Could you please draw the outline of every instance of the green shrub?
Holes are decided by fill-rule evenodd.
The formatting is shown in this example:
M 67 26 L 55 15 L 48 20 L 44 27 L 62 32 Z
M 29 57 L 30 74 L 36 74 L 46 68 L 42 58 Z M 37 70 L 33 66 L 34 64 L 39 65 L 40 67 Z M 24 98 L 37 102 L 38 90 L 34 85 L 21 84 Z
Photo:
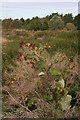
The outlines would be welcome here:
M 2 29 L 2 20 L 0 18 L 0 29 Z
M 34 38 L 43 37 L 45 34 L 46 33 L 42 31 L 38 31 L 34 34 Z
M 67 23 L 66 26 L 67 30 L 71 30 L 72 31 L 76 30 L 76 28 L 74 24 L 72 23 Z
M 10 23 L 10 28 L 13 29 L 21 29 L 22 27 L 22 22 L 17 19 L 16 19 Z
M 45 21 L 42 25 L 42 30 L 48 30 L 48 23 L 46 22 Z
M 55 30 L 59 29 L 63 29 L 64 25 L 64 23 L 61 18 L 62 17 L 60 17 L 56 15 L 54 16 L 50 19 L 50 20 L 48 24 L 50 29 Z

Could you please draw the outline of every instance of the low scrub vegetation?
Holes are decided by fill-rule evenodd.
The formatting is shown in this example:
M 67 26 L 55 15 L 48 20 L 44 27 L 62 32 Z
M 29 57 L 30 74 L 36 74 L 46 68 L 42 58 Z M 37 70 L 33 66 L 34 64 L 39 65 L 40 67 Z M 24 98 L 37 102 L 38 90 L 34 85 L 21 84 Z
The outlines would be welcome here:
M 62 21 L 61 17 L 59 17 L 56 15 L 52 17 L 49 22 L 49 28 L 53 29 L 51 30 L 63 29 L 64 27 L 64 21 Z
M 78 56 L 79 50 L 79 43 L 78 39 L 80 35 L 78 30 L 77 24 L 75 24 L 77 20 L 76 16 L 73 20 L 72 14 L 60 15 L 56 13 L 55 13 L 40 19 L 38 17 L 30 19 L 25 20 L 22 18 L 19 20 L 6 19 L 2 21 L 3 25 L 3 38 L 6 38 L 6 42 L 3 43 L 2 53 L 3 57 L 3 69 L 2 92 L 2 99 L 3 103 L 2 116 L 3 118 L 16 117 L 23 117 L 25 116 L 31 118 L 56 118 L 54 119 L 61 118 L 72 118 L 74 119 L 79 118 L 80 106 L 80 89 L 79 91 L 80 83 L 80 77 L 78 73 L 78 64 L 79 60 Z M 7 28 L 9 24 L 9 29 L 7 29 Z
M 80 18 L 80 14 L 79 14 L 73 18 L 72 14 L 66 14 L 64 15 L 56 13 L 52 13 L 51 15 L 47 15 L 47 16 L 42 18 L 36 17 L 31 18 L 33 19 L 26 19 L 26 20 L 22 18 L 20 20 L 18 19 L 14 19 L 14 20 L 10 18 L 8 19 L 0 20 L 2 22 L 3 28 L 4 29 L 21 29 L 32 30 L 36 30 L 34 31 L 39 30 L 48 30 L 49 28 L 54 29 L 60 29 L 66 26 L 67 23 L 71 23 L 75 25 L 78 30 L 80 30 L 80 22 L 79 24 Z M 54 22 L 50 22 L 52 21 L 54 20 Z

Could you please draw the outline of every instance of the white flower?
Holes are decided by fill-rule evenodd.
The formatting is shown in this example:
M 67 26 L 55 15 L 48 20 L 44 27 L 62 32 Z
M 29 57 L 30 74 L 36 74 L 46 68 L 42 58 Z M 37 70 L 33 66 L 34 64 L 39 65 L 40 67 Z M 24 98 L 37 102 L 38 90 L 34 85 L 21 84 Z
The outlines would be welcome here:
M 40 76 L 44 76 L 44 72 L 41 72 L 37 75 Z
M 62 85 L 60 86 L 64 88 L 65 85 L 64 80 L 65 79 L 61 79 L 59 82 L 59 84 Z

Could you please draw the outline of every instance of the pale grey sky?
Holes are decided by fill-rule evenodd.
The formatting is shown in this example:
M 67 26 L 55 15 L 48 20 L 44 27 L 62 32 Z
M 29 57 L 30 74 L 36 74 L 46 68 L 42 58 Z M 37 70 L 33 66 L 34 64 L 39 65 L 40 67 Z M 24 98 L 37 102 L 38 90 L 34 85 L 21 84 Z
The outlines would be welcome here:
M 26 19 L 29 18 L 35 17 L 36 16 L 43 17 L 47 15 L 51 15 L 49 14 L 57 12 L 61 14 L 61 13 L 65 14 L 68 13 L 72 13 L 73 15 L 74 16 L 78 14 L 78 2 L 3 2 L 2 5 L 2 10 L 0 6 L 0 18 L 10 18 L 10 17 L 14 19 L 17 18 L 22 18 L 22 17 Z M 1 15 L 2 12 L 2 17 Z
M 0 0 L 2 2 L 78 2 L 80 0 Z

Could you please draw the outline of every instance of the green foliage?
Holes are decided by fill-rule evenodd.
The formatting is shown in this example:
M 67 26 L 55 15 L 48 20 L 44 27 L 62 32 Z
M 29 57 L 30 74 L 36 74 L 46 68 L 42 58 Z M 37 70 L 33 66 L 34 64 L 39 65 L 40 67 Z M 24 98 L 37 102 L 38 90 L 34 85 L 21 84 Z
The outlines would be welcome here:
M 30 23 L 26 26 L 26 29 L 31 30 L 36 30 L 34 31 L 39 30 L 41 29 L 41 23 L 39 19 L 37 18 L 33 18 Z
M 27 105 L 28 108 L 31 107 L 32 103 L 33 104 L 37 101 L 37 97 L 32 97 L 29 101 Z
M 80 15 L 79 13 L 76 17 L 75 15 L 74 22 L 74 23 L 78 30 L 80 30 Z
M 22 22 L 17 19 L 16 19 L 10 23 L 10 28 L 13 29 L 21 29 L 22 27 Z
M 50 20 L 48 24 L 50 29 L 55 30 L 59 29 L 63 29 L 64 25 L 64 23 L 61 18 L 62 17 L 60 17 L 56 15 L 54 16 L 50 19 Z
M 37 31 L 34 35 L 34 37 L 35 39 L 40 37 L 44 37 L 45 33 L 46 32 L 41 31 Z
M 7 113 L 13 111 L 9 108 L 6 108 L 2 110 L 3 113 Z
M 37 82 L 37 87 L 39 88 L 41 83 L 40 78 Z
M 49 71 L 51 75 L 58 76 L 56 75 L 61 75 L 62 73 L 58 70 L 53 68 L 52 67 Z
M 55 16 L 59 16 L 59 14 L 57 13 L 53 13 L 49 16 L 45 16 L 48 17 L 49 21 L 53 16 L 57 15 Z
M 58 107 L 55 111 L 54 116 L 55 120 L 57 118 L 62 119 L 60 118 L 64 118 L 64 112 L 59 108 Z
M 76 31 L 76 28 L 74 24 L 72 23 L 67 23 L 66 26 L 67 30 Z
M 20 20 L 22 23 L 23 28 L 24 26 L 25 21 L 24 18 L 21 18 Z
M 0 18 L 0 29 L 2 29 L 2 20 Z
M 13 40 L 13 42 L 9 42 L 7 43 L 5 48 L 2 49 L 3 51 L 2 55 L 3 54 L 3 72 L 7 67 L 7 66 L 11 64 L 11 65 L 16 66 L 15 62 L 14 61 L 14 60 L 18 54 L 18 52 L 20 40 L 18 36 L 10 36 L 6 39 Z M 6 54 L 3 53 L 5 53 L 6 51 Z M 17 42 L 16 43 L 16 41 L 17 41 Z M 16 47 L 15 48 L 15 46 L 16 46 Z M 6 50 L 6 48 L 7 48 L 7 49 Z
M 72 56 L 70 55 L 75 56 L 77 53 L 78 55 L 79 47 L 80 49 L 79 44 L 78 42 L 80 41 L 77 39 L 80 38 L 79 36 L 78 38 L 79 35 L 80 34 L 76 31 L 68 31 L 70 32 L 62 31 L 61 32 L 59 31 L 60 32 L 56 31 L 49 30 L 51 31 L 42 31 L 41 30 L 40 35 L 38 33 L 39 31 L 36 32 L 33 36 L 34 37 L 30 37 L 29 42 L 32 43 L 34 42 L 35 45 L 39 47 L 40 46 L 40 42 L 43 46 L 46 46 L 46 48 L 49 54 L 52 56 L 57 52 L 60 52 L 66 54 L 67 57 Z M 38 34 L 40 36 L 44 39 L 40 40 L 35 40 L 38 38 Z M 52 47 L 50 48 L 48 48 L 48 47 L 50 43 Z
M 27 109 L 34 110 L 37 108 L 36 105 L 37 101 L 37 97 L 34 96 L 29 99 L 28 100 L 27 96 L 25 100 L 26 106 L 29 108 Z
M 2 79 L 2 86 L 6 85 L 6 79 Z
M 19 106 L 20 105 L 16 104 L 11 107 L 13 107 L 13 111 L 16 112 L 19 107 Z
M 43 94 L 43 99 L 48 102 L 52 102 L 53 101 L 53 97 L 51 93 L 51 95 L 47 95 Z
M 4 90 L 2 90 L 2 95 L 8 95 L 8 92 Z
M 66 25 L 68 23 L 73 23 L 73 19 L 72 14 L 65 14 L 63 18 L 63 19 Z
M 10 24 L 13 20 L 11 18 L 9 19 L 4 19 L 2 22 L 2 28 L 5 29 L 9 29 L 10 28 Z
M 42 70 L 46 68 L 47 66 L 46 62 L 42 61 L 40 61 L 40 62 L 35 68 L 35 70 Z
M 48 27 L 48 23 L 46 22 L 45 22 L 42 24 L 42 28 L 40 29 L 45 30 L 46 30 L 50 27 Z
M 76 81 L 70 88 L 67 88 L 67 83 L 66 85 L 67 80 L 65 79 L 65 75 L 67 76 L 68 74 L 67 69 L 69 68 L 66 68 L 66 71 L 61 71 L 58 69 L 52 67 L 56 67 L 53 65 L 52 65 L 54 61 L 52 61 L 52 55 L 54 58 L 54 53 L 58 52 L 62 52 L 62 55 L 66 54 L 68 56 L 77 54 L 77 31 L 73 32 L 75 30 L 71 29 L 73 30 L 68 32 L 66 31 L 44 31 L 37 31 L 36 34 L 33 34 L 33 38 L 29 38 L 27 41 L 29 40 L 29 43 L 22 42 L 26 46 L 21 49 L 22 50 L 23 50 L 23 57 L 24 55 L 24 54 L 27 55 L 27 58 L 29 62 L 28 64 L 30 64 L 34 65 L 31 69 L 35 70 L 34 69 L 34 68 L 37 70 L 36 75 L 39 79 L 37 81 L 37 88 L 35 88 L 32 92 L 36 93 L 36 95 L 37 97 L 31 95 L 28 97 L 26 97 L 25 104 L 26 102 L 26 106 L 29 110 L 33 110 L 37 109 L 37 99 L 38 95 L 39 97 L 38 101 L 39 100 L 42 100 L 42 106 L 40 107 L 45 107 L 43 105 L 47 103 L 47 107 L 52 107 L 51 108 L 51 109 L 49 108 L 47 115 L 49 115 L 51 112 L 51 116 L 52 116 L 52 112 L 55 112 L 55 114 L 53 116 L 55 116 L 55 118 L 59 117 L 60 119 L 64 114 L 63 110 L 70 110 L 71 105 L 75 106 L 74 105 L 75 103 L 76 102 L 71 99 L 72 98 L 70 97 L 75 98 L 77 94 L 75 91 L 78 91 L 77 86 L 79 79 L 78 77 L 74 78 Z M 9 65 L 9 61 L 11 65 L 12 63 L 13 65 L 13 61 L 18 53 L 20 38 L 17 36 L 10 36 L 6 38 L 8 38 L 11 40 L 13 40 L 13 42 L 9 43 L 6 45 L 7 49 L 4 48 L 7 54 L 3 54 L 3 64 Z M 32 25 L 30 24 L 34 23 L 36 25 L 35 21 L 37 20 L 39 20 L 37 17 L 36 20 L 35 19 L 29 20 L 26 21 L 27 24 L 32 26 L 29 26 L 31 30 L 44 29 L 44 28 L 47 29 L 46 24 L 46 22 L 42 29 L 39 25 L 37 22 L 37 27 L 35 27 Z M 15 113 L 19 106 L 15 105 L 13 107 L 13 113 L 14 111 Z M 29 73 L 23 72 L 24 77 L 23 79 L 27 78 L 27 77 Z M 42 36 L 43 40 L 40 41 L 35 39 Z M 58 62 L 55 62 L 56 66 L 58 64 L 62 61 L 56 60 Z M 3 95 L 7 95 L 7 93 L 6 91 L 2 91 Z M 25 24 L 25 20 L 23 19 L 21 19 L 23 25 Z M 8 72 L 9 72 L 12 70 L 8 67 L 6 67 Z M 44 76 L 42 77 L 40 77 L 38 73 L 44 74 Z M 5 84 L 6 80 L 4 78 L 3 80 L 3 84 Z M 69 91 L 69 89 L 73 89 L 73 91 Z M 26 37 L 25 35 L 23 39 L 27 38 Z M 20 76 L 17 76 L 16 79 L 17 81 L 18 77 Z M 17 35 L 21 35 L 19 34 L 17 33 Z M 64 76 L 64 80 L 62 79 Z M 69 29 L 72 27 L 70 26 L 71 27 L 67 29 Z M 33 21 L 32 22 L 32 23 L 29 22 Z M 37 56 L 38 54 L 39 58 Z M 21 58 L 23 59 L 25 57 Z M 9 112 L 11 111 L 9 110 L 8 110 Z M 48 55 L 49 52 L 49 57 Z M 65 62 L 65 59 L 62 60 L 64 60 Z M 62 74 L 65 73 L 64 75 Z M 26 50 L 26 52 L 24 51 Z M 62 57 L 64 57 L 63 55 Z M 50 69 L 49 67 L 50 65 Z M 40 108 L 42 109 L 44 108 Z M 63 19 L 63 16 L 62 17 Z M 41 21 L 40 22 L 41 24 Z M 31 43 L 33 44 L 30 44 Z M 25 50 L 24 49 L 25 47 Z M 67 60 L 69 59 L 66 59 Z M 26 63 L 27 65 L 27 62 Z M 8 82 L 8 79 L 7 80 Z M 57 106 L 59 107 L 56 107 Z M 55 108 L 55 111 L 54 110 Z
M 80 20 L 80 14 L 78 14 L 78 15 L 74 17 L 74 20 L 72 14 L 71 13 L 67 14 L 66 13 L 63 17 L 63 14 L 53 13 L 51 15 L 47 15 L 47 16 L 42 18 L 34 17 L 30 20 L 31 19 L 26 19 L 26 20 L 23 18 L 22 17 L 19 21 L 19 19 L 16 19 L 12 20 L 11 18 L 2 20 L 3 29 L 21 29 L 19 28 L 24 29 L 22 28 L 29 30 L 36 30 L 34 31 L 39 30 L 48 30 L 49 26 L 52 30 L 53 27 L 52 26 L 51 28 L 52 24 L 51 22 L 51 25 L 48 25 L 48 23 L 53 17 L 57 16 L 58 19 L 54 20 L 54 22 L 53 23 L 56 24 L 55 26 L 54 24 L 55 27 L 53 28 L 56 29 L 54 28 L 58 29 L 62 29 L 64 26 L 63 24 L 65 23 L 65 25 L 68 23 L 74 23 L 78 30 L 80 27 L 79 20 L 80 22 L 79 18 Z M 56 28 L 56 25 L 58 26 Z M 63 22 L 64 20 L 64 23 Z
M 61 86 L 59 87 L 63 88 L 65 87 L 64 79 L 60 79 L 62 80 L 59 80 L 57 84 L 59 85 L 57 86 Z

